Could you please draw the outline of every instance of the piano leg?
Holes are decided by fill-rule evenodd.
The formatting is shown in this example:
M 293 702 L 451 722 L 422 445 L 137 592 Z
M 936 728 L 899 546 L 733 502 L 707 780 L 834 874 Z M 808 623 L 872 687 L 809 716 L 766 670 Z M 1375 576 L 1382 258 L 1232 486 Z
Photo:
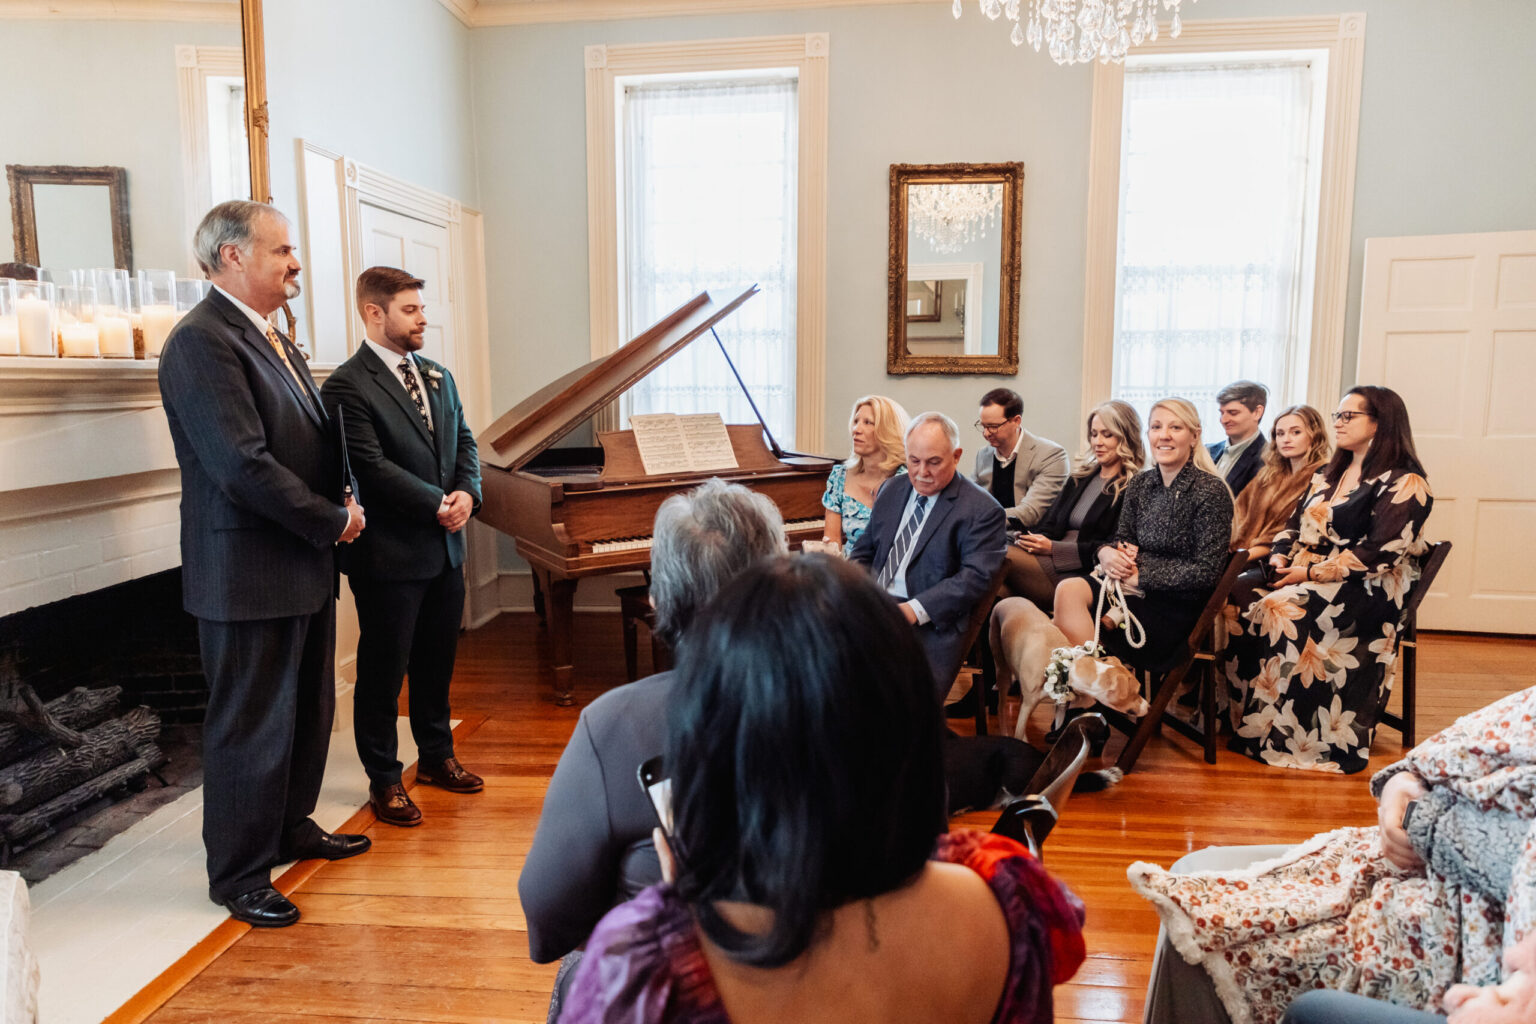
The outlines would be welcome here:
M 544 597 L 543 604 L 551 641 L 556 706 L 567 707 L 575 705 L 573 694 L 573 608 L 577 581 L 573 579 L 554 578 L 546 569 L 535 568 L 536 585 L 542 589 Z

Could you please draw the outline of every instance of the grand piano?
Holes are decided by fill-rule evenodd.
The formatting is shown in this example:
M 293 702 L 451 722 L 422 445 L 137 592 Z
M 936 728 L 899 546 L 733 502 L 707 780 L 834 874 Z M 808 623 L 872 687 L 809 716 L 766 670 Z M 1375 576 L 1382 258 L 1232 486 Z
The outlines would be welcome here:
M 632 430 L 598 431 L 598 447 L 555 447 L 559 442 L 681 349 L 707 333 L 720 343 L 713 327 L 758 291 L 755 285 L 735 294 L 701 293 L 616 351 L 557 379 L 512 408 L 476 438 L 482 466 L 483 499 L 478 519 L 515 539 L 517 551 L 531 566 L 541 591 L 553 648 L 555 700 L 562 706 L 573 705 L 573 602 L 578 579 L 649 568 L 650 536 L 655 514 L 662 501 L 713 476 L 739 483 L 771 498 L 782 512 L 790 545 L 821 536 L 824 513 L 820 501 L 834 459 L 783 452 L 764 422 L 727 426 L 737 469 L 661 476 L 647 475 Z

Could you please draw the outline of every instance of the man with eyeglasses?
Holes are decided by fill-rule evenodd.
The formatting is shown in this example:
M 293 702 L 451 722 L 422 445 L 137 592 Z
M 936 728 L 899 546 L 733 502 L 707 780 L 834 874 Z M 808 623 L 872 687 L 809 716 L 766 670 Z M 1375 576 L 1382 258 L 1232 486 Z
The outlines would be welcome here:
M 1071 468 L 1064 447 L 1046 439 L 1037 437 L 1022 427 L 1022 397 L 1009 388 L 996 388 L 982 396 L 976 427 L 987 444 L 978 451 L 974 476 L 976 483 L 989 492 L 1007 512 L 1008 530 L 1021 531 L 1039 523 L 1063 487 Z

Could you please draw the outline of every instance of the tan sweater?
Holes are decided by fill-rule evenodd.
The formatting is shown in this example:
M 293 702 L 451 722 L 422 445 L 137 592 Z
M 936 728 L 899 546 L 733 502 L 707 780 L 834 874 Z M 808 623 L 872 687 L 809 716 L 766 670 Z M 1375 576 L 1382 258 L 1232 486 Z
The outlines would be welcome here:
M 1284 528 L 1314 473 L 1322 463 L 1308 465 L 1276 481 L 1267 482 L 1258 477 L 1238 496 L 1235 506 L 1235 518 L 1232 536 L 1232 550 L 1246 547 L 1252 560 L 1268 557 L 1274 536 Z

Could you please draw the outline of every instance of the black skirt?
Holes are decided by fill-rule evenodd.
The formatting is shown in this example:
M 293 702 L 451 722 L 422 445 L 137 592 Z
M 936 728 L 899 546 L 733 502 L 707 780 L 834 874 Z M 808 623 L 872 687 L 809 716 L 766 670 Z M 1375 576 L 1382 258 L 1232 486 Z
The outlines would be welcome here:
M 1183 656 L 1189 636 L 1209 599 L 1209 594 L 1203 595 L 1186 591 L 1148 591 L 1142 596 L 1126 595 L 1127 608 L 1144 629 L 1146 644 L 1139 649 L 1132 647 L 1123 628 L 1100 628 L 1100 641 L 1107 653 L 1136 668 L 1151 671 L 1165 671 Z M 1089 577 L 1093 602 L 1092 608 L 1096 610 L 1102 583 L 1097 577 Z

